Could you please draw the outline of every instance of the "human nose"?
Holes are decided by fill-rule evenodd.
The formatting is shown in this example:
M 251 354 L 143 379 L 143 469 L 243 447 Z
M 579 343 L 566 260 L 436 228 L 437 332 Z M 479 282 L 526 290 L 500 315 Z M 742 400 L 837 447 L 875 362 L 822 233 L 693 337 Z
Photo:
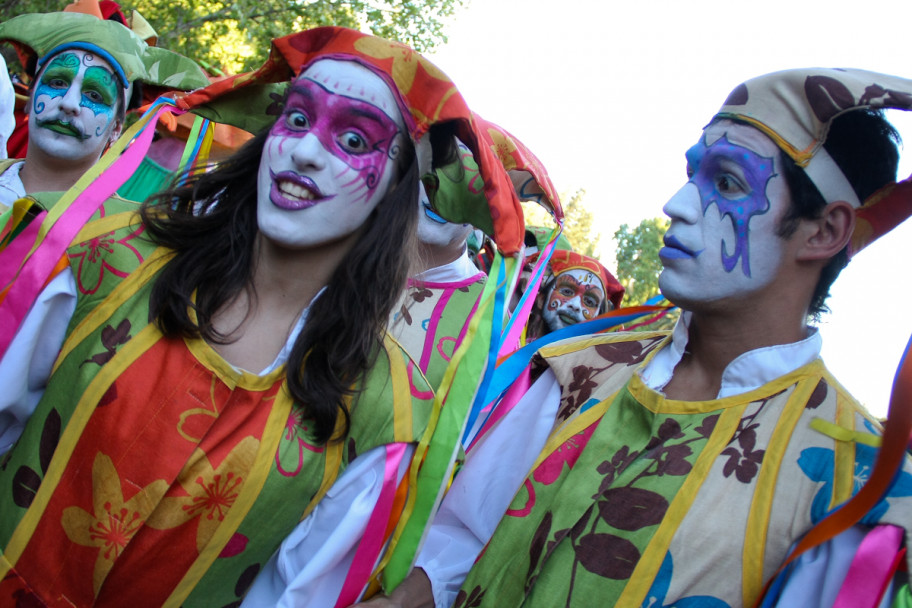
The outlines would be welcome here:
M 699 190 L 693 182 L 688 182 L 674 194 L 668 202 L 663 207 L 663 212 L 672 220 L 678 220 L 689 224 L 693 224 L 697 222 L 702 214 L 702 208 Z
M 578 295 L 567 301 L 567 306 L 572 309 L 578 312 L 582 310 L 582 306 L 581 299 L 579 295 Z
M 73 82 L 69 87 L 61 99 L 60 106 L 61 110 L 71 115 L 76 115 L 79 111 L 81 99 L 81 93 L 80 88 L 76 82 Z
M 292 151 L 292 160 L 296 166 L 302 168 L 307 167 L 321 169 L 325 166 L 325 158 L 326 150 L 316 134 L 312 132 L 308 132 L 297 141 Z

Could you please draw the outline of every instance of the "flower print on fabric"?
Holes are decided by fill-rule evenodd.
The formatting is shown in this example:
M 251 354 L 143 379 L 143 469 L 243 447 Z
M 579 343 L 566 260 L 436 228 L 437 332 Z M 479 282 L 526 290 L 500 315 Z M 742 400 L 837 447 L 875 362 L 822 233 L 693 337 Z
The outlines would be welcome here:
M 704 595 L 673 599 L 667 604 L 667 596 L 673 576 L 674 565 L 671 553 L 669 551 L 665 557 L 655 579 L 642 604 L 642 608 L 730 608 L 729 604 L 718 598 Z
M 812 447 L 802 451 L 797 463 L 807 477 L 813 481 L 824 483 L 815 495 L 811 507 L 811 521 L 816 524 L 832 511 L 829 507 L 833 492 L 834 460 L 834 451 L 826 448 Z M 894 497 L 905 497 L 912 496 L 912 475 L 905 471 L 900 471 L 885 495 L 865 516 L 861 521 L 870 525 L 878 522 L 889 508 L 889 498 Z M 867 481 L 873 471 L 878 452 L 876 448 L 856 442 L 856 456 L 854 466 L 854 480 L 852 494 L 856 494 Z M 877 433 L 869 421 L 864 421 L 869 432 Z

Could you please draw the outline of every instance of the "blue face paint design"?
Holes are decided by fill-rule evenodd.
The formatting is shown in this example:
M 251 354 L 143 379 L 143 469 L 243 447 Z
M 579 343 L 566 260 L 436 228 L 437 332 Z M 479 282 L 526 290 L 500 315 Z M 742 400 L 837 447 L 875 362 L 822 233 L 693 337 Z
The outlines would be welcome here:
M 749 224 L 752 217 L 766 213 L 771 208 L 766 193 L 766 186 L 774 176 L 774 158 L 761 156 L 746 148 L 731 143 L 725 135 L 707 147 L 705 136 L 687 152 L 686 156 L 691 174 L 690 181 L 698 187 L 704 216 L 711 205 L 716 205 L 722 218 L 728 216 L 733 224 L 735 235 L 735 250 L 730 256 L 727 252 L 724 240 L 721 245 L 721 256 L 723 267 L 728 273 L 734 269 L 740 257 L 742 271 L 747 278 L 751 276 L 749 257 Z
M 93 129 L 95 137 L 103 137 L 109 126 L 115 119 L 115 109 L 118 95 L 123 91 L 113 73 L 105 67 L 87 64 L 94 58 L 87 54 L 81 58 L 73 53 L 62 53 L 49 62 L 36 85 L 33 97 L 33 105 L 37 126 L 83 140 L 89 138 L 92 131 L 84 132 L 72 122 L 57 111 L 43 117 L 48 103 L 57 100 L 53 105 L 58 109 L 60 105 L 59 99 L 66 96 L 74 87 L 78 87 L 79 106 L 87 109 L 97 118 L 101 117 L 101 121 L 92 121 L 95 125 L 90 125 L 83 121 L 74 121 L 82 124 L 84 128 Z

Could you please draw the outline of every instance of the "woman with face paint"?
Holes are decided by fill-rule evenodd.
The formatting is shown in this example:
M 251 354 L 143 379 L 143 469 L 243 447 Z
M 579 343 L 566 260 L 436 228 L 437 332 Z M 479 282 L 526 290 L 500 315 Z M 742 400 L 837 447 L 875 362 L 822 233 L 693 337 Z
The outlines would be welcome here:
M 81 233 L 86 238 L 68 252 L 80 295 L 60 356 L 41 399 L 0 471 L 2 569 L 0 598 L 23 597 L 50 603 L 64 599 L 76 605 L 237 605 L 260 570 L 268 568 L 278 589 L 295 576 L 302 606 L 348 605 L 380 585 L 394 585 L 405 576 L 423 531 L 420 503 L 427 497 L 432 505 L 446 478 L 417 471 L 437 418 L 426 383 L 409 386 L 407 353 L 386 334 L 386 323 L 408 275 L 416 217 L 419 168 L 414 146 L 439 123 L 451 123 L 476 156 L 493 205 L 516 205 L 509 179 L 473 125 L 470 111 L 446 75 L 407 47 L 342 28 L 321 28 L 274 40 L 271 58 L 259 71 L 225 80 L 181 99 L 178 104 L 260 133 L 233 157 L 164 192 L 143 206 L 139 218 L 113 198 Z M 271 556 L 293 529 L 307 549 L 304 563 L 277 563 Z M 496 233 L 521 239 L 521 218 L 515 226 L 495 220 Z M 140 263 L 136 271 L 120 272 L 126 261 Z M 283 96 L 273 85 L 289 82 Z

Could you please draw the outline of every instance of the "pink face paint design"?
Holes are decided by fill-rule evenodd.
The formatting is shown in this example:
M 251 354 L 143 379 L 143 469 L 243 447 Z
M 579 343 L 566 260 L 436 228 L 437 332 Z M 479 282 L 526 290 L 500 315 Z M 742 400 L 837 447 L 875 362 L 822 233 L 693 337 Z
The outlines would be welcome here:
M 390 156 L 399 127 L 385 114 L 369 103 L 335 94 L 312 80 L 300 79 L 293 86 L 283 114 L 271 130 L 271 137 L 275 137 L 280 155 L 293 140 L 312 134 L 328 152 L 343 162 L 345 166 L 334 178 L 341 187 L 339 194 L 348 195 L 355 202 L 362 202 L 377 188 Z M 274 176 L 282 180 L 294 182 L 300 188 L 314 193 L 313 204 L 326 197 L 312 180 L 287 173 Z M 280 190 L 273 200 L 280 206 L 285 202 Z M 310 205 L 292 204 L 291 208 L 303 208 Z
M 405 137 L 395 97 L 384 80 L 368 69 L 356 63 L 333 60 L 321 60 L 311 66 L 293 82 L 283 113 L 270 131 L 264 146 L 258 177 L 258 225 L 266 237 L 290 247 L 309 247 L 349 234 L 361 226 L 386 193 L 395 176 L 394 162 L 400 151 L 398 137 Z

